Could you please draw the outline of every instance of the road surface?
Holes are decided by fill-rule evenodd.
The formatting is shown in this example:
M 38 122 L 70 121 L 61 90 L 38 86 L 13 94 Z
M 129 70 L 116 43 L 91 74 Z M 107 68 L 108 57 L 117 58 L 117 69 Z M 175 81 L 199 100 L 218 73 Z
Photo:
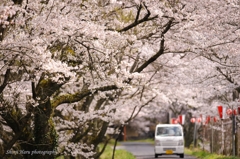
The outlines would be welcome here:
M 117 148 L 118 149 L 124 149 L 132 153 L 136 158 L 137 159 L 155 159 L 154 154 L 154 147 L 153 145 L 149 143 L 139 142 L 121 142 L 119 147 L 118 145 Z M 158 156 L 159 159 L 176 159 L 180 158 L 179 156 L 175 155 L 164 155 L 162 156 Z M 184 158 L 187 159 L 197 159 L 197 158 L 185 154 Z

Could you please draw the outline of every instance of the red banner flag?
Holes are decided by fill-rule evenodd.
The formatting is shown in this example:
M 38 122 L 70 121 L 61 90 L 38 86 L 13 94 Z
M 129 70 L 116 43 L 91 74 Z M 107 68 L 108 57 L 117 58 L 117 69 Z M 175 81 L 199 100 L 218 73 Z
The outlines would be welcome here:
M 220 119 L 223 119 L 223 107 L 222 106 L 218 106 L 218 111 Z

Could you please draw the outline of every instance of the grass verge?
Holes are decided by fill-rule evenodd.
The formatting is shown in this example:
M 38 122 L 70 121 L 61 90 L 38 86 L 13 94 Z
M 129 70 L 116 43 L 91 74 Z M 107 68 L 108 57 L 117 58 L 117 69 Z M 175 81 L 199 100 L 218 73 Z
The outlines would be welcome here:
M 227 156 L 220 155 L 214 154 L 204 151 L 197 149 L 189 149 L 185 148 L 185 152 L 184 150 L 185 154 L 186 154 L 194 156 L 200 159 L 239 159 L 239 157 Z
M 135 159 L 135 157 L 129 152 L 125 150 L 121 149 L 117 149 L 116 151 L 115 149 L 115 157 L 113 158 L 118 159 Z M 113 143 L 115 142 L 111 141 L 110 141 L 102 155 L 101 154 L 100 159 L 112 159 L 113 147 L 114 144 Z M 99 146 L 100 150 L 103 146 L 103 144 L 100 144 Z

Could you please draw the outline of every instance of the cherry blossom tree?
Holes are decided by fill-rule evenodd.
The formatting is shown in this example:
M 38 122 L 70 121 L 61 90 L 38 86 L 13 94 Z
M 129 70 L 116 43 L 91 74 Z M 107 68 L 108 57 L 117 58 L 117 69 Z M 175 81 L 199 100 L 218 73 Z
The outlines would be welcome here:
M 120 34 L 146 21 L 150 21 L 156 18 L 156 15 L 152 17 L 145 3 L 131 4 L 130 8 L 138 7 L 138 12 L 136 16 L 136 21 L 131 25 L 124 27 L 119 23 L 127 18 L 131 17 L 130 13 L 124 18 L 125 11 L 121 8 L 121 4 L 116 3 L 109 5 L 103 3 L 70 1 L 63 2 L 47 1 L 43 1 L 39 3 L 24 1 L 18 1 L 13 3 L 4 2 L 2 9 L 3 14 L 1 29 L 2 60 L 3 82 L 1 86 L 2 95 L 2 112 L 3 128 L 7 129 L 12 136 L 7 139 L 2 139 L 3 145 L 2 155 L 17 155 L 11 154 L 13 149 L 21 150 L 29 150 L 25 153 L 41 153 L 35 156 L 41 158 L 44 152 L 50 152 L 47 157 L 53 158 L 56 147 L 59 154 L 69 154 L 72 156 L 81 155 L 87 158 L 94 155 L 91 151 L 96 149 L 98 143 L 102 142 L 110 120 L 115 115 L 116 107 L 110 107 L 116 98 L 121 94 L 123 89 L 130 89 L 130 84 L 136 82 L 136 88 L 139 83 L 141 78 L 138 74 L 152 62 L 157 59 L 155 57 L 149 61 L 143 62 L 141 66 L 137 67 L 130 61 L 135 61 L 134 52 L 132 57 L 126 54 L 130 48 L 128 45 L 133 45 L 131 41 L 136 39 L 135 34 Z M 118 24 L 113 24 L 110 26 L 104 26 L 100 20 L 106 15 L 105 9 L 114 6 L 118 8 L 110 12 L 119 12 L 120 18 Z M 140 18 L 140 12 L 145 8 L 146 16 Z M 157 56 L 163 54 L 163 40 L 161 46 Z M 149 103 L 153 98 L 148 99 L 145 98 L 141 105 Z M 164 34 L 169 30 L 171 21 L 164 28 Z M 25 98 L 27 94 L 27 99 L 18 104 L 18 100 Z M 20 156 L 29 157 L 29 155 L 21 152 Z M 124 29 L 109 28 L 115 26 Z M 111 18 L 117 18 L 114 14 Z M 92 139 L 89 135 L 95 136 Z M 12 98 L 14 93 L 16 98 Z M 60 126 L 55 128 L 55 124 Z M 15 147 L 20 145 L 20 149 Z M 99 23 L 95 22 L 98 19 Z
M 239 15 L 239 1 L 217 1 L 163 0 L 159 1 L 151 0 L 130 1 L 126 0 L 119 1 L 113 0 L 106 1 L 66 0 L 60 1 L 48 0 L 37 2 L 25 0 L 5 0 L 1 2 L 0 32 L 1 84 L 0 88 L 1 98 L 1 144 L 0 151 L 2 156 L 10 156 L 20 158 L 32 158 L 28 153 L 34 153 L 35 158 L 41 158 L 44 152 L 47 159 L 62 155 L 74 157 L 89 158 L 98 158 L 103 150 L 98 150 L 98 144 L 110 140 L 105 134 L 110 131 L 109 125 L 117 122 L 121 125 L 125 124 L 139 113 L 143 115 L 157 109 L 161 109 L 176 99 L 204 109 L 206 104 L 206 99 L 220 100 L 216 97 L 222 96 L 239 85 L 237 81 L 239 68 L 238 60 L 239 50 Z M 21 150 L 27 150 L 17 154 Z

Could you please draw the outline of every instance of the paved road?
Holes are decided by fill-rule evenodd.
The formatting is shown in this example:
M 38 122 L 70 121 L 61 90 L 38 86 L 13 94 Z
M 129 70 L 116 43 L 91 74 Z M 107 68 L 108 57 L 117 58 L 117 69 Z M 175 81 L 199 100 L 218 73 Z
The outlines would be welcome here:
M 117 149 L 124 149 L 130 152 L 135 156 L 136 156 L 136 159 L 155 159 L 154 154 L 154 147 L 153 145 L 149 143 L 137 142 L 120 142 L 121 146 L 117 146 Z M 163 155 L 165 156 L 160 156 L 157 158 L 162 159 L 175 159 L 180 158 L 179 156 L 175 155 Z M 184 159 L 197 159 L 197 158 L 187 155 L 185 155 Z

